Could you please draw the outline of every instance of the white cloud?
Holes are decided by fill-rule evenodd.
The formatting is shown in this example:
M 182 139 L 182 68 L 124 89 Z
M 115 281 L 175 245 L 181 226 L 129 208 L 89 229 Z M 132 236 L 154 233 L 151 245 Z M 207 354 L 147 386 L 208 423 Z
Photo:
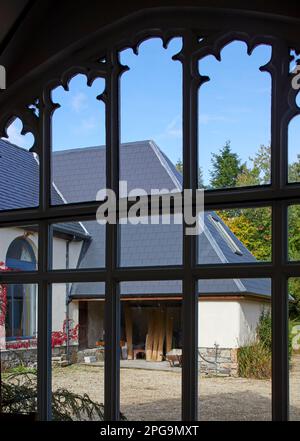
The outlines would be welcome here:
M 71 108 L 76 112 L 79 112 L 87 107 L 87 101 L 88 99 L 86 94 L 82 92 L 79 92 L 73 96 L 70 101 Z
M 166 127 L 164 131 L 157 136 L 157 138 L 161 139 L 170 138 L 175 138 L 177 139 L 182 137 L 182 121 L 181 117 L 177 114 L 170 122 Z
M 231 122 L 229 123 L 235 122 L 235 120 L 231 118 L 226 117 L 222 115 L 215 115 L 205 114 L 201 114 L 199 117 L 199 124 L 207 125 L 208 124 L 214 122 Z
M 74 133 L 79 134 L 88 132 L 94 130 L 97 126 L 97 122 L 95 117 L 93 116 L 91 116 L 87 118 L 81 120 L 80 124 L 77 125 L 74 129 Z
M 29 137 L 23 135 L 22 136 L 20 132 L 21 128 L 18 128 L 15 123 L 13 123 L 8 127 L 7 132 L 8 138 L 1 138 L 8 141 L 13 144 L 23 148 L 30 148 L 32 144 L 30 141 Z M 30 138 L 32 138 L 31 134 Z

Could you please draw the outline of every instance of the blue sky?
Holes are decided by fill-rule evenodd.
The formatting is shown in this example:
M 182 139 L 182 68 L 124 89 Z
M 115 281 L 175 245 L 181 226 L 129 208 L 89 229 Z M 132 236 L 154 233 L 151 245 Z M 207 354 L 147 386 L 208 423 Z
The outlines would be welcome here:
M 266 46 L 258 46 L 251 56 L 247 55 L 245 43 L 234 42 L 224 48 L 221 53 L 222 59 L 221 64 L 212 56 L 208 56 L 199 63 L 200 74 L 209 76 L 211 80 L 199 89 L 199 163 L 203 170 L 205 182 L 209 181 L 209 171 L 211 163 L 211 153 L 216 153 L 230 139 L 233 152 L 237 152 L 243 161 L 254 155 L 261 144 L 269 145 L 270 137 L 271 80 L 270 74 L 259 71 L 259 67 L 268 62 L 271 56 L 271 48 Z M 182 157 L 182 130 L 181 63 L 171 59 L 181 49 L 181 38 L 171 40 L 167 50 L 163 49 L 161 40 L 157 39 L 148 40 L 141 45 L 138 57 L 130 49 L 123 51 L 120 57 L 122 64 L 130 66 L 130 70 L 124 73 L 121 79 L 121 141 L 126 142 L 152 138 L 174 163 Z M 104 81 L 98 78 L 91 87 L 86 87 L 86 78 L 80 75 L 71 80 L 69 93 L 60 87 L 53 91 L 53 101 L 61 103 L 61 108 L 56 111 L 53 118 L 53 148 L 57 150 L 105 144 L 105 123 L 104 104 L 94 98 L 104 90 Z M 295 160 L 299 151 L 300 117 L 290 123 L 290 161 Z M 21 123 L 16 122 L 9 128 L 10 141 L 27 148 L 33 142 L 30 134 L 24 137 L 19 134 Z

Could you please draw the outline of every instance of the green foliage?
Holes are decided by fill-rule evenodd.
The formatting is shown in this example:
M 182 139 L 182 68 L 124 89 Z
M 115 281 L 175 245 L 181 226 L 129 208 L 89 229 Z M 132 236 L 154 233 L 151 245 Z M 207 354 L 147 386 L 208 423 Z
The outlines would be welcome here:
M 267 379 L 271 378 L 271 357 L 270 353 L 263 345 L 258 342 L 251 345 L 239 348 L 238 352 L 238 356 L 239 376 L 244 378 Z
M 19 364 L 19 365 L 13 368 L 9 369 L 9 374 L 36 374 L 36 369 L 28 367 L 22 364 Z
M 198 172 L 198 188 L 205 188 L 204 183 L 203 177 L 203 173 L 201 167 L 199 167 Z M 182 174 L 183 174 L 183 163 L 181 159 L 178 159 L 175 165 L 176 169 Z
M 258 208 L 260 209 L 226 210 L 218 212 L 219 215 L 236 236 L 259 261 L 267 261 L 271 260 L 271 233 L 272 227 L 271 210 L 268 208 Z M 236 154 L 231 153 L 229 143 L 227 143 L 221 155 L 217 155 L 218 160 L 216 163 L 216 155 L 213 155 L 215 163 L 214 168 L 217 173 L 219 179 L 211 181 L 214 188 L 220 187 L 220 183 L 227 182 L 227 187 L 234 183 L 239 186 L 264 185 L 270 183 L 271 147 L 262 145 L 253 158 L 249 158 L 249 165 L 244 164 L 240 168 L 240 172 L 236 175 L 240 160 Z M 288 224 L 289 260 L 300 260 L 300 205 L 291 205 L 288 211 Z M 300 318 L 300 278 L 295 278 L 289 280 L 289 292 L 293 297 L 295 301 L 290 303 L 290 315 L 292 319 Z M 289 165 L 288 175 L 290 182 L 300 182 L 300 155 L 298 155 L 296 162 Z M 224 170 L 226 157 L 231 157 L 236 166 L 232 168 L 228 167 L 226 174 Z M 228 172 L 231 173 L 230 180 L 227 175 Z
M 200 166 L 198 169 L 198 188 L 203 189 L 205 189 L 206 188 L 204 184 L 203 173 L 202 169 L 201 168 Z
M 290 182 L 300 182 L 300 154 L 298 154 L 297 157 L 297 161 L 289 165 L 288 176 L 289 183 Z
M 271 315 L 269 311 L 263 311 L 261 315 L 256 329 L 257 337 L 256 341 L 244 347 L 239 348 L 238 353 L 239 376 L 249 378 L 263 379 L 271 377 L 272 363 L 271 365 L 272 343 L 272 330 Z
M 293 302 L 292 300 L 289 304 L 289 317 L 293 320 L 299 320 L 300 316 L 300 278 L 290 278 L 288 282 L 288 290 L 289 294 L 293 297 Z
M 1 383 L 1 408 L 2 412 L 11 413 L 35 413 L 37 410 L 37 404 L 36 400 L 37 392 L 37 380 L 35 371 L 26 371 L 23 367 L 20 370 L 14 369 L 9 373 L 4 374 Z M 103 404 L 98 403 L 90 399 L 87 394 L 81 395 L 71 392 L 63 388 L 52 391 L 52 415 L 54 420 L 63 421 L 86 420 L 104 420 L 104 408 Z M 126 419 L 122 414 L 121 416 L 122 421 Z
M 258 151 L 253 158 L 249 158 L 250 163 L 250 167 L 247 167 L 245 163 L 241 172 L 237 178 L 237 186 L 265 185 L 270 183 L 271 177 L 271 147 L 267 146 L 261 145 Z
M 263 310 L 261 314 L 257 328 L 257 338 L 261 345 L 271 353 L 272 349 L 272 322 L 271 315 L 270 311 L 267 311 Z
M 175 165 L 176 169 L 182 174 L 183 174 L 183 163 L 181 159 L 178 159 Z
M 262 311 L 256 331 L 257 337 L 256 341 L 244 347 L 239 348 L 238 353 L 239 374 L 241 377 L 261 379 L 266 378 L 271 378 L 272 346 L 272 320 L 270 311 Z M 293 349 L 292 348 L 292 342 L 293 338 L 292 329 L 295 323 L 291 321 L 289 323 L 289 340 L 288 344 L 289 348 L 289 358 L 291 359 Z
M 243 172 L 245 165 L 242 165 L 239 156 L 231 151 L 230 142 L 231 141 L 227 141 L 224 147 L 220 149 L 218 154 L 213 154 L 211 162 L 212 162 L 212 167 L 210 184 L 212 188 L 224 188 L 235 187 L 237 184 L 237 179 L 239 175 Z
M 290 260 L 299 261 L 300 259 L 300 205 L 291 205 L 288 210 L 288 251 Z M 300 278 L 290 278 L 289 281 L 289 291 L 290 295 L 294 298 L 294 302 L 290 302 L 290 317 L 293 319 L 300 318 Z
M 255 256 L 257 260 L 264 261 L 271 261 L 271 209 L 267 208 L 256 208 L 237 210 L 226 210 L 218 211 L 218 214 L 229 228 L 251 253 Z

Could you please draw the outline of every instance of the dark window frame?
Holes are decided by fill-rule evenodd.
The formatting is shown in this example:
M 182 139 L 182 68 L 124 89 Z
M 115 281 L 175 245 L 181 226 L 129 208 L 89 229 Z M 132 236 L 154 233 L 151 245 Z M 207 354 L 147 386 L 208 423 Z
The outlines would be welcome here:
M 288 153 L 287 148 L 287 130 L 290 119 L 300 112 L 293 102 L 296 94 L 290 87 L 290 76 L 288 72 L 290 48 L 299 48 L 299 20 L 277 17 L 273 15 L 199 8 L 165 8 L 139 13 L 97 33 L 56 56 L 18 82 L 0 97 L 0 132 L 2 136 L 12 116 L 18 116 L 35 135 L 35 151 L 39 154 L 40 169 L 39 207 L 35 208 L 0 212 L 0 224 L 5 226 L 37 223 L 39 235 L 38 272 L 0 273 L 0 283 L 38 283 L 38 413 L 41 420 L 51 419 L 51 284 L 62 282 L 106 281 L 105 324 L 106 346 L 105 369 L 105 419 L 116 421 L 119 417 L 120 386 L 119 339 L 120 297 L 118 287 L 119 282 L 131 280 L 183 280 L 183 332 L 182 415 L 183 420 L 197 420 L 198 390 L 197 359 L 198 317 L 197 280 L 203 279 L 242 277 L 250 278 L 267 277 L 272 279 L 272 327 L 273 337 L 272 366 L 272 407 L 273 421 L 287 420 L 289 404 L 288 383 L 288 305 L 287 278 L 300 276 L 300 262 L 289 262 L 287 258 L 287 206 L 300 200 L 300 184 L 287 184 Z M 118 193 L 119 167 L 119 78 L 123 69 L 118 60 L 118 51 L 125 47 L 137 47 L 145 38 L 160 37 L 165 44 L 174 36 L 183 36 L 184 46 L 179 58 L 182 63 L 183 73 L 183 165 L 184 187 L 196 191 L 198 170 L 197 97 L 202 80 L 197 74 L 197 58 L 213 51 L 217 53 L 225 45 L 234 40 L 246 41 L 250 50 L 258 43 L 273 44 L 273 56 L 268 68 L 272 76 L 272 115 L 271 134 L 272 156 L 271 184 L 267 186 L 209 191 L 205 192 L 205 209 L 272 206 L 272 263 L 264 263 L 213 265 L 197 265 L 196 236 L 183 236 L 183 264 L 175 267 L 118 268 L 118 225 L 106 225 L 106 269 L 84 270 L 51 270 L 51 224 L 95 216 L 99 203 L 95 202 L 55 206 L 50 206 L 51 118 L 54 108 L 50 98 L 51 89 L 58 85 L 66 85 L 74 74 L 85 73 L 90 81 L 99 76 L 106 79 L 105 101 L 106 107 L 106 161 L 107 187 Z M 40 103 L 39 116 L 27 109 L 37 96 Z M 205 43 L 200 46 L 199 37 L 205 36 Z M 101 56 L 105 56 L 105 63 L 97 63 Z

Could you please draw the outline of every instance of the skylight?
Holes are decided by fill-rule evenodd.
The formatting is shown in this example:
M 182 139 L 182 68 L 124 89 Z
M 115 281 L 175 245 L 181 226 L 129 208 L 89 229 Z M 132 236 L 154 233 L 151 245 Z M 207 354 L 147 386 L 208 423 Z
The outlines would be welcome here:
M 227 232 L 222 224 L 218 219 L 211 215 L 209 217 L 211 221 L 221 236 L 225 241 L 231 250 L 236 254 L 241 256 L 243 254 L 240 249 L 234 241 L 230 236 L 228 232 Z

